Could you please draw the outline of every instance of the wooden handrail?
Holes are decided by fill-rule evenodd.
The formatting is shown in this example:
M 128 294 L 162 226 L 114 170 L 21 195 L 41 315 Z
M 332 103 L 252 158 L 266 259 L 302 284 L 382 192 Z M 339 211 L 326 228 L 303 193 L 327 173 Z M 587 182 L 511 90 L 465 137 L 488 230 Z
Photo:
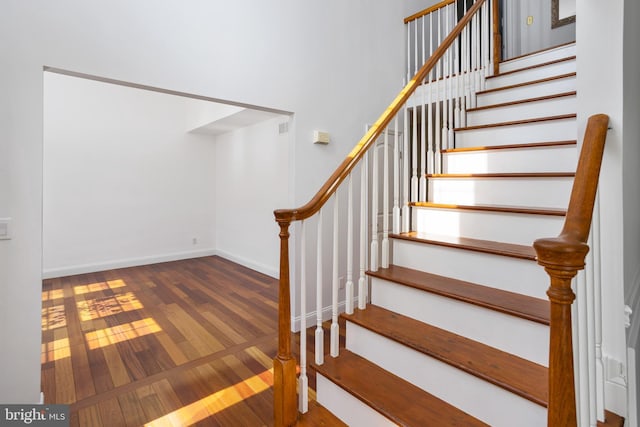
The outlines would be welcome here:
M 548 427 L 571 427 L 577 425 L 572 340 L 571 309 L 575 296 L 571 288 L 571 282 L 579 270 L 584 268 L 586 255 L 589 250 L 587 243 L 591 222 L 609 118 L 604 114 L 589 117 L 564 226 L 558 237 L 538 239 L 533 244 L 537 254 L 537 262 L 544 267 L 550 277 L 550 286 L 547 292 L 551 303 L 550 334 Z
M 320 209 L 333 194 L 354 168 L 367 150 L 373 145 L 393 118 L 407 101 L 452 44 L 469 22 L 474 14 L 478 11 L 485 0 L 478 0 L 458 23 L 406 86 L 401 91 L 395 99 L 383 113 L 311 200 L 303 206 L 295 209 L 281 209 L 274 212 L 277 222 L 290 222 L 306 219 L 317 213 Z
M 404 23 L 406 24 L 420 18 L 446 6 L 455 2 L 457 0 L 443 0 L 441 2 L 431 6 L 408 17 L 404 19 Z

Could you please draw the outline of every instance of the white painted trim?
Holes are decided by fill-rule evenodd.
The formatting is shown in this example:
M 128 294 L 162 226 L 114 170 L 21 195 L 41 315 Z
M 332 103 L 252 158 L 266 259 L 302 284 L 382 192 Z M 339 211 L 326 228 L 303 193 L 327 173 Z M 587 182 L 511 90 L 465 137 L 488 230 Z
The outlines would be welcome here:
M 628 409 L 628 416 L 625 424 L 629 427 L 638 427 L 638 405 L 637 398 L 638 400 L 637 389 L 638 384 L 637 382 L 635 349 L 630 347 L 627 350 L 628 372 L 628 378 L 629 378 L 627 391 L 628 395 L 627 399 Z
M 89 264 L 78 265 L 49 269 L 44 269 L 42 273 L 42 278 L 47 279 L 94 272 L 104 271 L 113 269 L 131 267 L 194 258 L 209 256 L 218 255 L 219 251 L 212 249 L 200 249 L 202 250 L 180 252 L 160 255 L 156 255 L 136 258 L 114 260 Z
M 300 331 L 301 317 L 301 316 L 291 316 L 291 328 L 292 332 L 296 333 Z M 316 328 L 317 310 L 311 311 L 313 312 L 308 312 L 305 317 L 306 317 L 307 325 L 311 325 Z M 322 312 L 322 317 L 323 321 L 331 320 L 332 316 L 332 305 L 327 306 L 323 307 Z M 346 301 L 344 300 L 338 303 L 338 312 L 341 313 L 346 310 Z M 354 298 L 357 300 L 357 294 Z
M 623 415 L 627 413 L 628 375 L 628 369 L 626 361 L 622 361 L 608 355 L 604 355 L 603 359 L 605 371 L 605 408 L 617 414 Z
M 630 325 L 627 336 L 629 336 L 627 346 L 636 349 L 640 343 L 639 341 L 640 327 L 640 267 L 634 276 L 633 282 L 631 285 L 631 291 L 627 299 L 626 304 L 631 308 L 630 319 Z
M 279 276 L 279 270 L 263 264 L 256 263 L 252 261 L 242 257 L 234 255 L 222 250 L 216 249 L 214 254 L 234 262 L 261 273 L 269 276 L 278 280 Z

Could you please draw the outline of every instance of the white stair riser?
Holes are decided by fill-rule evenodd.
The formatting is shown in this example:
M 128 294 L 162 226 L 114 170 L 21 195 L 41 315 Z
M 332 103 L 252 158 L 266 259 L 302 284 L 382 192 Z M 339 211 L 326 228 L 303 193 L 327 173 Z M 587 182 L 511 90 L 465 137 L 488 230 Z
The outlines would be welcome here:
M 551 64 L 541 67 L 523 70 L 504 75 L 500 75 L 486 79 L 486 89 L 502 87 L 555 76 L 575 72 L 576 70 L 576 60 L 574 59 Z
M 506 149 L 445 153 L 443 157 L 443 171 L 450 174 L 461 173 L 498 173 L 521 172 L 567 172 L 576 170 L 577 162 L 577 151 L 575 145 L 567 145 L 563 146 L 530 148 L 524 149 Z
M 556 178 L 429 178 L 429 201 L 437 203 L 464 205 L 506 205 L 527 207 L 532 206 L 547 208 L 558 208 L 565 209 L 568 205 L 573 179 L 569 177 L 560 177 Z
M 317 401 L 336 416 L 351 427 L 392 427 L 397 425 L 337 385 L 320 374 L 317 374 L 316 378 L 317 382 Z
M 564 222 L 564 216 L 538 215 L 511 213 L 445 209 L 435 208 L 413 208 L 413 214 L 417 217 L 416 231 L 446 236 L 461 237 L 526 245 L 531 245 L 537 238 L 557 236 L 561 230 Z
M 475 283 L 495 288 L 523 294 L 547 300 L 546 291 L 549 286 L 549 278 L 544 269 L 533 261 L 502 256 L 436 245 L 425 244 L 398 239 L 393 239 L 393 264 Z
M 576 55 L 576 45 L 575 43 L 568 45 L 559 47 L 552 49 L 503 62 L 500 65 L 500 72 L 502 73 L 548 62 Z
M 455 136 L 455 148 L 504 145 L 524 143 L 545 142 L 564 140 L 575 140 L 577 135 L 576 124 L 576 118 L 569 118 L 567 119 L 560 119 L 514 125 L 503 126 L 456 131 Z
M 570 114 L 575 114 L 577 110 L 577 105 L 576 96 L 573 95 L 531 102 L 505 105 L 505 106 L 472 111 L 467 113 L 467 126 L 476 126 L 502 122 L 531 119 L 550 116 L 554 116 Z
M 516 425 L 520 427 L 538 427 L 546 424 L 546 409 L 538 405 L 474 376 L 372 332 L 347 321 L 347 349 L 377 364 L 381 367 L 479 419 L 495 427 L 512 427 Z
M 405 286 L 377 278 L 372 279 L 371 302 L 375 305 L 415 319 L 518 356 L 544 366 L 548 365 L 549 330 L 547 326 L 478 306 Z
M 515 101 L 537 97 L 553 95 L 577 90 L 576 89 L 576 80 L 575 76 L 566 77 L 533 84 L 500 90 L 478 93 L 476 106 L 479 107 Z

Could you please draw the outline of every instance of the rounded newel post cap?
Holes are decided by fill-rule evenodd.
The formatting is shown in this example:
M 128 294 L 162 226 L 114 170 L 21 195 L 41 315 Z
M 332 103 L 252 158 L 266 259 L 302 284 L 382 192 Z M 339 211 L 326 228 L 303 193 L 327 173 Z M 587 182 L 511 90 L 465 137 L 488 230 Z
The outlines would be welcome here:
M 537 262 L 544 267 L 560 270 L 579 270 L 584 268 L 585 264 L 585 257 L 589 250 L 589 246 L 583 242 L 577 241 L 561 235 L 553 238 L 544 238 L 538 239 L 532 244 L 537 254 Z

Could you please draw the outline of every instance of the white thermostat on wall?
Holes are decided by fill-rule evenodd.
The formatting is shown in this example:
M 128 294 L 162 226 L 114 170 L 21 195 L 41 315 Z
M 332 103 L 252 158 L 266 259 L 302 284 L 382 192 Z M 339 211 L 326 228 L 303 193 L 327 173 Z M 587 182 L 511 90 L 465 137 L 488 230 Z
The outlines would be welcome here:
M 330 134 L 327 132 L 317 131 L 317 130 L 313 132 L 313 142 L 316 144 L 328 144 L 330 141 Z
M 0 218 L 0 240 L 7 240 L 11 239 L 10 226 L 11 218 Z

